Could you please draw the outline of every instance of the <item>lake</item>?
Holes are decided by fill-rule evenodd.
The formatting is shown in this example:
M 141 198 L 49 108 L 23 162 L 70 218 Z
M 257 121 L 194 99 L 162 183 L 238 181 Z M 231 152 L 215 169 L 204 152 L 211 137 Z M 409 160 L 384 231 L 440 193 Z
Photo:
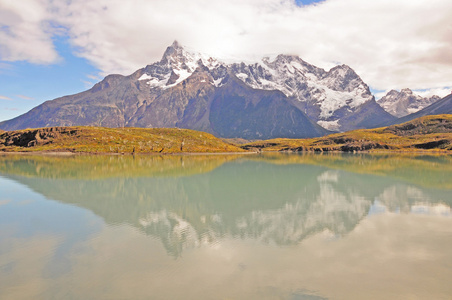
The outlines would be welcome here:
M 272 153 L 267 155 L 145 156 L 0 156 L 0 299 L 309 299 L 452 299 L 452 157 L 431 155 L 371 154 L 286 154 Z

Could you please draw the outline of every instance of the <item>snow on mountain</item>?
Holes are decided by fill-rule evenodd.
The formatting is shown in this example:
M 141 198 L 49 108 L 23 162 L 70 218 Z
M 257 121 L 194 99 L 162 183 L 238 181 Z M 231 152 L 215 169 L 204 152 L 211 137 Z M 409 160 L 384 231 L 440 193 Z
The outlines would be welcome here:
M 423 97 L 414 93 L 411 89 L 406 88 L 401 90 L 400 92 L 393 90 L 389 91 L 386 95 L 377 101 L 378 104 L 389 113 L 397 117 L 403 117 L 413 113 L 417 112 L 441 99 L 439 96 Z
M 188 51 L 184 48 L 175 40 L 171 46 L 167 48 L 162 58 L 159 62 L 147 66 L 143 75 L 137 80 L 144 81 L 152 88 L 161 87 L 159 88 L 166 89 L 172 87 L 180 83 L 192 75 L 195 70 L 199 67 L 206 67 L 210 70 L 223 65 L 216 59 L 200 53 Z
M 305 113 L 320 125 L 331 130 L 340 130 L 340 118 L 345 114 L 337 112 L 345 109 L 349 114 L 354 112 L 357 107 L 374 99 L 367 86 L 351 68 L 345 65 L 335 67 L 327 72 L 322 69 L 307 63 L 297 56 L 285 55 L 279 55 L 273 60 L 265 58 L 260 62 L 250 65 L 233 63 L 230 68 L 237 77 L 248 85 L 256 89 L 273 90 L 278 90 L 282 92 L 288 97 L 299 101 Z
M 220 87 L 222 80 L 228 71 L 250 87 L 263 90 L 279 90 L 289 98 L 299 102 L 295 104 L 315 122 L 324 127 L 331 130 L 340 130 L 342 125 L 340 121 L 343 117 L 351 115 L 362 105 L 374 99 L 368 87 L 352 69 L 345 65 L 337 66 L 328 71 L 312 65 L 293 55 L 279 55 L 272 59 L 266 57 L 255 63 L 232 63 L 228 64 L 210 56 L 186 50 L 175 41 L 165 52 L 161 61 L 145 67 L 145 73 L 138 79 L 146 82 L 152 88 L 158 87 L 165 89 L 175 86 L 192 75 L 197 68 L 207 68 L 212 77 L 211 84 Z

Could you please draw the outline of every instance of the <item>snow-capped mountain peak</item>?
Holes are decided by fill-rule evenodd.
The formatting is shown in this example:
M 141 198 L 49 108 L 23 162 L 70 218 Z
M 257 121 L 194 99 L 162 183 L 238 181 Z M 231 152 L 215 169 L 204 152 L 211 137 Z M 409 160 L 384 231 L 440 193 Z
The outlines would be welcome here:
M 412 90 L 408 88 L 405 88 L 401 90 L 401 94 L 402 93 L 409 95 L 412 95 L 413 93 L 413 91 Z
M 440 100 L 440 96 L 423 97 L 414 93 L 413 91 L 408 88 L 404 88 L 399 92 L 395 90 L 390 91 L 383 97 L 376 102 L 389 113 L 397 117 L 403 117 L 410 114 L 414 113 L 430 105 L 439 100 Z
M 138 80 L 147 82 L 152 89 L 157 87 L 165 89 L 177 85 L 192 75 L 198 67 L 207 67 L 209 70 L 220 66 L 221 64 L 218 60 L 207 55 L 200 53 L 189 51 L 182 46 L 176 41 L 166 49 L 160 61 L 146 67 L 143 75 Z
M 218 60 L 208 55 L 189 50 L 180 45 L 177 41 L 174 41 L 172 45 L 167 48 L 162 57 L 160 64 L 166 64 L 172 67 L 187 69 L 193 72 L 200 64 L 204 65 L 210 69 L 217 66 L 220 62 Z
M 185 51 L 183 47 L 175 40 L 171 45 L 167 47 L 162 57 L 161 61 L 167 60 L 168 61 L 177 57 L 184 57 Z

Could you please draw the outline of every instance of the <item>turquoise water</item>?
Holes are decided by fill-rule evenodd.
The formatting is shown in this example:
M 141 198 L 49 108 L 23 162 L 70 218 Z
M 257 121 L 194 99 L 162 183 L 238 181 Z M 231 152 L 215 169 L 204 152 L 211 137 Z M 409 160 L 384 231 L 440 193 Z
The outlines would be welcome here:
M 357 155 L 298 155 L 271 154 L 238 156 L 78 156 L 70 157 L 0 156 L 0 299 L 452 299 L 452 255 L 452 158 L 447 156 Z

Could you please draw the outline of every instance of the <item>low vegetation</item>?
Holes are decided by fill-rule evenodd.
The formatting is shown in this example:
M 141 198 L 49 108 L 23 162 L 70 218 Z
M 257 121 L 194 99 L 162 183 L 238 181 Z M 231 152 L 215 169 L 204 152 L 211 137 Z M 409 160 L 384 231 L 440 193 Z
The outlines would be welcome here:
M 440 151 L 447 152 L 452 151 L 452 115 L 436 115 L 423 117 L 403 124 L 367 130 L 356 130 L 348 132 L 329 135 L 321 138 L 303 139 L 275 139 L 262 141 L 248 142 L 242 139 L 234 139 L 222 140 L 210 134 L 193 130 L 173 128 L 114 128 L 92 127 L 54 127 L 16 131 L 0 132 L 0 151 L 7 152 L 63 152 L 101 154 L 136 154 L 213 153 L 241 152 L 252 151 L 258 152 L 266 151 L 309 152 L 332 152 L 395 151 L 399 152 L 428 151 Z
M 254 142 L 242 145 L 241 147 L 247 150 L 268 151 L 301 151 L 324 152 L 348 152 L 371 151 L 415 151 L 419 150 L 426 151 L 452 151 L 452 115 L 436 115 L 434 116 L 428 116 L 398 125 L 373 129 L 361 130 L 356 130 L 348 132 L 329 135 L 321 138 L 305 139 L 276 139 Z
M 234 152 L 244 152 L 244 150 L 234 145 L 226 143 L 210 134 L 193 130 L 172 128 L 114 128 L 92 127 L 48 127 L 50 128 L 31 129 L 16 131 L 10 131 L 0 134 L 0 151 L 9 152 L 62 152 L 85 153 L 116 153 L 120 154 L 157 153 L 163 154 L 180 153 L 211 153 Z

